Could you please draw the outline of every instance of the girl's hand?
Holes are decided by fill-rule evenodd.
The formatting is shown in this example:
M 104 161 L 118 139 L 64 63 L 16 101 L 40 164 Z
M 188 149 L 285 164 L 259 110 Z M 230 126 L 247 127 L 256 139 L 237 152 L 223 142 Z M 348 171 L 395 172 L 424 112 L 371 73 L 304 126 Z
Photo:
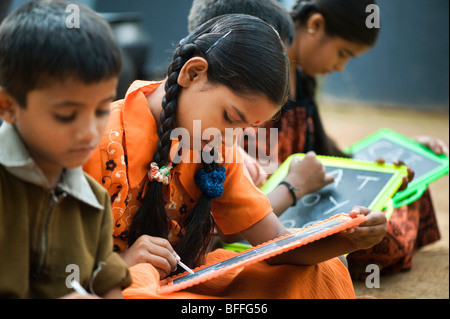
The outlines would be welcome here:
M 397 191 L 398 192 L 399 192 L 407 188 L 408 184 L 414 179 L 414 175 L 415 175 L 413 170 L 411 167 L 407 167 L 407 176 L 403 177 L 402 182 L 402 183 Z M 399 160 L 400 161 L 396 161 L 392 164 L 396 166 L 405 165 L 405 164 L 403 161 Z M 379 158 L 375 161 L 379 164 L 384 164 L 385 162 L 386 161 L 382 158 Z
M 177 263 L 180 258 L 171 245 L 168 240 L 158 237 L 154 237 L 146 235 L 143 235 L 137 239 L 132 246 L 128 248 L 121 256 L 130 267 L 139 263 L 148 263 L 154 266 L 158 272 L 161 279 L 162 279 L 177 269 Z
M 449 149 L 447 145 L 441 140 L 440 139 L 429 136 L 417 136 L 413 138 L 413 139 L 431 150 L 435 153 L 439 155 L 443 154 L 448 156 L 449 154 Z
M 314 192 L 333 182 L 335 177 L 331 176 L 327 176 L 325 168 L 320 161 L 316 158 L 316 154 L 311 151 L 307 153 L 303 159 L 295 158 L 291 161 L 288 174 L 284 180 L 289 183 L 294 187 L 298 189 L 300 193 L 295 195 L 299 198 L 310 193 Z
M 358 214 L 363 214 L 366 216 L 366 220 L 358 226 L 349 229 L 340 233 L 348 239 L 356 250 L 367 249 L 375 245 L 380 242 L 385 235 L 387 230 L 387 220 L 384 213 L 376 211 L 373 211 L 365 207 L 357 206 L 352 209 L 349 215 L 353 218 L 357 217 Z

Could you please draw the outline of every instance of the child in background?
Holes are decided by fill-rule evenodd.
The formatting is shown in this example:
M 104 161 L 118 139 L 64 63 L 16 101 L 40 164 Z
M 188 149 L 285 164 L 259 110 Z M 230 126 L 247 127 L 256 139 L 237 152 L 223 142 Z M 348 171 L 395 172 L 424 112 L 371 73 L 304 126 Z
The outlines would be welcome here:
M 271 127 L 279 129 L 278 145 L 257 145 L 258 148 L 270 149 L 270 154 L 278 154 L 278 160 L 281 164 L 289 155 L 296 153 L 305 153 L 313 151 L 321 155 L 347 157 L 327 135 L 321 121 L 319 111 L 315 100 L 316 88 L 315 76 L 343 70 L 350 59 L 365 53 L 375 45 L 379 29 L 366 27 L 365 22 L 367 16 L 366 7 L 376 2 L 372 0 L 312 0 L 310 1 L 298 1 L 294 7 L 291 14 L 295 24 L 295 36 L 288 49 L 290 63 L 290 100 L 284 107 L 277 121 L 266 122 L 262 125 L 268 133 Z M 379 264 L 383 274 L 387 274 L 408 269 L 412 266 L 412 256 L 416 250 L 439 239 L 439 232 L 429 191 L 427 190 L 421 199 L 410 205 L 395 209 L 388 223 L 388 233 L 381 243 L 368 250 L 363 250 L 350 254 L 348 258 L 352 275 L 356 278 L 364 277 L 366 265 L 372 263 Z M 211 0 L 194 0 L 189 19 L 190 28 L 203 23 L 202 17 L 213 18 L 206 11 L 219 15 L 228 13 L 226 8 Z M 437 153 L 448 153 L 448 148 L 440 139 L 421 135 L 417 140 Z M 247 9 L 244 0 L 235 4 L 234 12 Z M 301 190 L 300 180 L 293 179 L 293 185 Z M 279 186 L 274 192 L 285 192 L 285 186 Z M 258 143 L 256 137 L 247 143 Z M 281 205 L 279 212 L 285 211 Z M 201 14 L 195 13 L 201 8 Z M 262 179 L 256 175 L 255 180 Z M 278 153 L 274 151 L 273 147 L 277 148 Z M 409 182 L 405 181 L 403 187 Z
M 134 284 L 123 292 L 126 298 L 158 298 L 165 297 L 204 298 L 209 297 L 244 298 L 354 298 L 353 287 L 346 268 L 336 256 L 374 245 L 384 236 L 386 220 L 383 213 L 359 207 L 354 210 L 366 215 L 367 221 L 348 232 L 338 234 L 196 286 L 185 291 L 163 296 L 157 294 L 158 281 L 176 271 L 178 259 L 191 267 L 233 256 L 234 252 L 221 249 L 206 254 L 214 225 L 227 234 L 241 233 L 254 246 L 288 233 L 275 215 L 267 198 L 243 173 L 243 164 L 234 141 L 225 139 L 225 145 L 213 143 L 218 138 L 223 137 L 226 128 L 240 129 L 262 123 L 277 114 L 287 98 L 289 84 L 288 61 L 281 38 L 272 27 L 258 18 L 247 15 L 233 14 L 215 18 L 200 26 L 180 42 L 175 51 L 165 80 L 161 82 L 134 82 L 124 99 L 114 103 L 107 132 L 85 168 L 96 180 L 101 181 L 111 195 L 113 208 L 115 248 L 129 264 Z M 201 120 L 201 134 L 194 134 L 194 120 Z M 189 137 L 183 136 L 177 144 L 176 140 L 181 129 L 188 131 Z M 216 128 L 216 135 L 203 135 L 208 128 Z M 173 160 L 181 155 L 181 162 Z M 172 144 L 183 147 L 172 149 Z
M 279 160 L 283 161 L 291 153 L 313 151 L 321 155 L 346 156 L 326 134 L 321 122 L 318 108 L 314 98 L 316 89 L 314 76 L 344 70 L 346 63 L 352 58 L 362 55 L 374 46 L 380 29 L 366 27 L 365 23 L 367 16 L 366 7 L 376 2 L 372 0 L 314 0 L 312 1 L 298 1 L 291 13 L 295 24 L 296 30 L 292 46 L 287 50 L 292 62 L 291 67 L 291 97 L 293 101 L 288 104 L 288 108 L 277 123 L 266 123 L 266 127 L 277 126 L 282 134 L 279 138 Z M 388 222 L 388 231 L 381 243 L 368 250 L 362 250 L 348 255 L 349 269 L 354 278 L 364 278 L 366 265 L 372 263 L 379 265 L 382 274 L 390 274 L 411 268 L 414 253 L 421 247 L 437 241 L 440 235 L 431 198 L 428 189 L 421 198 L 410 205 L 395 209 Z M 437 153 L 448 153 L 448 148 L 441 140 L 431 137 L 421 137 L 419 141 Z M 293 134 L 293 132 L 304 132 L 301 134 Z
M 91 294 L 104 297 L 120 298 L 122 289 L 132 284 L 126 263 L 113 251 L 111 238 L 112 222 L 109 197 L 104 188 L 82 171 L 82 167 L 103 135 L 108 121 L 110 104 L 115 97 L 117 80 L 121 67 L 120 50 L 108 25 L 95 12 L 79 4 L 80 22 L 79 28 L 67 28 L 66 23 L 68 3 L 59 1 L 34 1 L 23 5 L 7 17 L 0 26 L 0 115 L 4 121 L 0 129 L 0 298 L 40 298 L 81 297 L 73 293 L 71 282 L 75 278 Z

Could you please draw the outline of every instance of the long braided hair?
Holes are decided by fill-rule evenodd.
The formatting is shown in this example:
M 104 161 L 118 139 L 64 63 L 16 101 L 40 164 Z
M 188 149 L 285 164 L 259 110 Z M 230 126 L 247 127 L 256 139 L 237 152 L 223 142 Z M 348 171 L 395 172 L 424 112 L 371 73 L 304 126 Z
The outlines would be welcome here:
M 214 18 L 200 26 L 180 42 L 174 52 L 172 61 L 168 68 L 165 86 L 165 95 L 162 101 L 162 111 L 160 117 L 160 126 L 158 130 L 159 140 L 153 160 L 160 167 L 170 164 L 171 133 L 175 126 L 175 118 L 177 106 L 177 97 L 182 88 L 177 82 L 180 71 L 186 62 L 194 56 L 204 57 L 208 63 L 207 77 L 212 84 L 224 84 L 237 94 L 256 93 L 264 93 L 272 102 L 282 106 L 288 94 L 289 64 L 283 44 L 277 33 L 272 27 L 256 17 L 239 14 L 234 14 Z M 214 221 L 211 213 L 211 198 L 203 192 L 196 205 L 188 215 L 183 225 L 184 233 L 174 248 L 183 261 L 192 268 L 201 263 L 214 226 Z M 153 236 L 167 238 L 169 233 L 169 220 L 165 209 L 164 184 L 156 182 L 149 182 L 142 204 L 135 216 L 130 229 L 129 245 L 133 244 L 141 235 L 146 234 Z M 219 168 L 217 153 L 212 149 L 211 154 L 215 160 L 210 163 L 205 163 L 202 156 L 203 169 L 208 173 Z

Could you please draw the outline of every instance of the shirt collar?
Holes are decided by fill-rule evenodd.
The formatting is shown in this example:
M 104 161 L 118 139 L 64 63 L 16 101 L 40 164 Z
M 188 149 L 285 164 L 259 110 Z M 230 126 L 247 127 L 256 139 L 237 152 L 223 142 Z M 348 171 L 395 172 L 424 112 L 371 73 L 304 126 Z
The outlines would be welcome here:
M 4 121 L 0 127 L 0 165 L 3 165 L 7 171 L 16 177 L 27 182 L 41 186 L 45 188 L 50 188 L 49 182 L 42 171 L 38 166 L 30 155 L 14 126 Z M 76 168 L 64 170 L 61 180 L 56 187 L 61 189 L 73 197 L 95 208 L 104 209 L 104 207 L 99 203 L 88 182 L 80 166 Z
M 180 182 L 184 189 L 189 195 L 192 198 L 199 198 L 202 192 L 195 182 L 195 174 L 198 170 L 202 168 L 202 164 L 197 162 L 199 158 L 193 159 L 194 153 L 190 151 L 189 158 L 190 162 L 186 162 L 182 161 L 178 164 L 176 166 L 173 171 L 172 176 L 177 174 Z M 172 142 L 172 147 L 174 144 Z
M 155 120 L 149 109 L 148 101 L 145 95 L 152 92 L 158 88 L 164 82 L 157 82 L 141 81 L 137 80 L 131 85 L 126 94 L 123 112 L 123 126 L 126 138 L 126 149 L 128 164 L 128 181 L 131 189 L 136 188 L 147 175 L 153 156 L 157 149 L 158 134 Z M 194 175 L 202 166 L 196 153 L 191 151 L 189 154 L 183 154 L 183 158 L 188 158 L 188 161 L 182 161 L 176 166 L 172 172 L 172 176 L 177 175 L 181 184 L 188 194 L 193 198 L 198 198 L 201 194 L 200 188 L 195 184 Z M 172 142 L 172 148 L 179 141 L 175 138 Z
M 154 154 L 157 150 L 158 134 L 155 120 L 149 108 L 148 100 L 145 95 L 152 92 L 158 88 L 163 82 L 138 81 L 132 83 L 126 94 L 123 112 L 123 126 L 126 138 L 126 149 L 128 164 L 128 180 L 131 189 L 136 188 L 147 175 Z M 198 197 L 201 192 L 199 188 L 195 186 L 193 188 L 194 175 L 197 168 L 182 162 L 175 167 L 171 174 L 177 174 L 184 189 L 188 192 L 191 197 Z M 172 146 L 178 141 L 173 140 Z
M 162 82 L 134 81 L 126 93 L 123 111 L 123 127 L 126 137 L 125 141 L 128 166 L 128 179 L 131 189 L 136 188 L 147 174 L 149 169 L 149 165 L 152 160 L 153 156 L 157 149 L 157 132 L 156 123 L 150 110 L 145 94 L 149 93 L 157 89 Z

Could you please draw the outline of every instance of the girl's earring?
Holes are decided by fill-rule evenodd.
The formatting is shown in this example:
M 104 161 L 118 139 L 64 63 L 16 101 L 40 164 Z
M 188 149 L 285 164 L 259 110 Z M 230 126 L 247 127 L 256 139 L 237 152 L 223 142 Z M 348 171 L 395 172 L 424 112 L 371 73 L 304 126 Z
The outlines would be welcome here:
M 307 30 L 309 34 L 313 34 L 317 31 L 311 28 L 310 28 Z

